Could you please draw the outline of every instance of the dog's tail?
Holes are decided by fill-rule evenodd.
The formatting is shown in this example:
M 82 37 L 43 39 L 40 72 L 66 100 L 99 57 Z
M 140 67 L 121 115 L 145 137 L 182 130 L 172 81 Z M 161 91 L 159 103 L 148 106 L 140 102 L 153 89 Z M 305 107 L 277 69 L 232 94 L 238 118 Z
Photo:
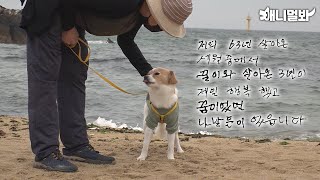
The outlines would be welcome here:
M 166 124 L 164 123 L 158 123 L 158 125 L 155 131 L 155 135 L 159 138 L 164 140 L 168 138 L 167 137 Z

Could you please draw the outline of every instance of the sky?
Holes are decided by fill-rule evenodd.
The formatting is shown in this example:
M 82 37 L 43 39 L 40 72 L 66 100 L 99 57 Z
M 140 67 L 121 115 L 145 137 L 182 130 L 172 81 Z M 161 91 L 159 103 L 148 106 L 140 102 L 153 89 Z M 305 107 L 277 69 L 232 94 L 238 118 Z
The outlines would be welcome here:
M 268 30 L 291 31 L 303 31 L 320 32 L 320 0 L 193 0 L 193 12 L 184 25 L 190 28 L 199 28 L 222 29 L 246 29 L 246 18 L 249 14 L 252 18 L 251 23 L 251 30 Z M 285 9 L 311 9 L 316 8 L 316 14 L 311 18 L 309 22 L 267 22 L 259 20 L 259 10 L 264 9 L 268 6 L 272 9 L 277 9 L 282 12 Z M 0 5 L 8 8 L 19 9 L 21 8 L 19 0 L 0 0 Z

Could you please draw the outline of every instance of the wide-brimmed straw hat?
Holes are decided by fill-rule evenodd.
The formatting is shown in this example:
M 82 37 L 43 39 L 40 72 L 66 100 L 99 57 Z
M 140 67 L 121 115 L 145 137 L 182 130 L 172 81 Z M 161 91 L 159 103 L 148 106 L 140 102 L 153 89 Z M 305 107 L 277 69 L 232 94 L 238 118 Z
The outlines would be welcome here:
M 184 37 L 186 33 L 186 31 L 184 27 L 184 22 L 192 12 L 192 0 L 146 0 L 147 3 L 151 13 L 153 17 L 154 17 L 161 29 L 168 33 L 170 35 L 176 37 Z

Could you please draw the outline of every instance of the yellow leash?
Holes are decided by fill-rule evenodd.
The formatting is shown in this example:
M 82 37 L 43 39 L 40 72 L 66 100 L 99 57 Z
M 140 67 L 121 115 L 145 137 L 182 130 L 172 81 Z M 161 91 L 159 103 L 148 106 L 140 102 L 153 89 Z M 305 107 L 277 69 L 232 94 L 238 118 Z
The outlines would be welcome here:
M 138 95 L 147 94 L 145 93 L 138 93 L 140 94 L 135 93 L 131 93 L 127 91 L 126 91 L 118 86 L 107 78 L 105 77 L 97 71 L 88 65 L 87 62 L 89 61 L 90 53 L 91 55 L 91 50 L 88 44 L 80 38 L 79 37 L 77 44 L 79 48 L 79 52 L 78 54 L 71 48 L 73 48 L 76 46 L 72 47 L 67 45 L 69 48 L 78 59 L 79 61 L 85 65 L 90 69 L 103 80 L 109 84 L 111 86 L 124 93 L 132 95 Z M 84 44 L 88 49 L 88 53 L 85 59 L 83 60 L 81 56 L 81 47 L 80 42 Z
M 151 106 L 151 108 L 158 116 L 159 114 L 160 119 L 160 123 L 164 123 L 164 119 L 166 115 L 167 116 L 173 112 L 177 107 L 178 103 L 178 101 L 176 102 L 175 103 L 173 107 L 165 114 L 163 115 L 158 112 L 152 104 L 150 100 L 149 102 Z

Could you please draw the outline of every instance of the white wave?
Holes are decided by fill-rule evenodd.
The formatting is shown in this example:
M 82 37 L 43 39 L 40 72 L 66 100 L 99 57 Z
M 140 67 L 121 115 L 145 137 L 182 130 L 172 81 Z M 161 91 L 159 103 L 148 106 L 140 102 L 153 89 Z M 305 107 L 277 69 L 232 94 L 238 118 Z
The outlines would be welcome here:
M 123 129 L 121 128 L 127 128 L 127 124 L 123 124 L 117 127 L 119 128 Z
M 91 124 L 92 124 L 98 127 L 110 128 L 115 129 L 121 129 L 126 128 L 138 131 L 142 131 L 143 129 L 137 125 L 136 127 L 128 127 L 128 125 L 124 123 L 123 124 L 119 124 L 112 122 L 114 120 L 107 120 L 104 118 L 99 117 L 92 123 L 88 123 Z M 96 128 L 90 128 L 93 129 L 98 129 Z
M 137 131 L 141 131 L 142 133 L 143 129 L 140 127 L 138 127 L 138 125 L 135 127 L 131 127 L 131 125 L 129 129 L 131 129 Z
M 98 41 L 88 41 L 89 44 L 108 44 L 108 42 L 104 41 L 100 41 L 102 40 Z
M 199 134 L 204 135 L 212 135 L 214 134 L 206 131 L 199 131 Z
M 197 132 L 184 133 L 187 134 L 196 134 L 207 135 L 211 136 L 209 135 L 214 135 L 214 133 L 211 133 L 207 131 L 199 131 Z M 181 132 L 180 129 L 179 132 Z M 182 131 L 182 133 L 183 133 L 183 132 Z
M 105 118 L 97 117 L 99 118 L 92 123 L 92 124 L 99 127 L 105 127 L 114 128 L 118 128 L 117 124 L 112 122 L 112 120 L 106 120 Z

